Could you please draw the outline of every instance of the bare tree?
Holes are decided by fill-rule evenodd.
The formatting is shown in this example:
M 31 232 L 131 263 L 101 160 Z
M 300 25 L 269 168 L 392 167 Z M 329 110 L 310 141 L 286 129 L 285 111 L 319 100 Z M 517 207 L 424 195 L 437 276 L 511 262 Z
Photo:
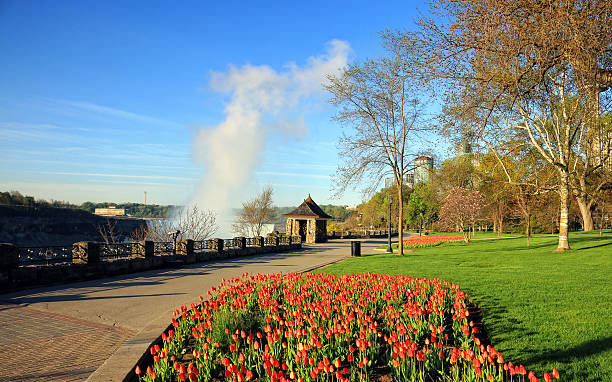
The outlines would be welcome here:
M 387 56 L 351 65 L 345 69 L 341 75 L 330 78 L 326 88 L 332 95 L 331 102 L 339 108 L 335 120 L 351 128 L 349 133 L 345 130 L 339 142 L 341 162 L 338 167 L 335 180 L 338 193 L 342 193 L 347 187 L 359 185 L 366 180 L 366 193 L 371 193 L 385 175 L 392 175 L 397 186 L 402 184 L 416 154 L 414 141 L 421 141 L 416 134 L 422 129 L 422 107 L 406 64 L 405 52 L 402 46 L 390 40 L 384 40 Z M 399 209 L 398 217 L 399 243 L 403 238 L 403 203 L 398 203 Z M 397 187 L 397 200 L 404 200 L 404 187 Z M 399 256 L 403 255 L 403 247 L 399 245 Z
M 97 229 L 101 239 L 106 244 L 114 244 L 118 242 L 118 237 L 116 231 L 116 220 L 106 219 L 106 223 L 98 225 Z
M 406 47 L 421 54 L 411 56 L 410 64 L 420 79 L 441 85 L 445 92 L 449 124 L 478 138 L 500 158 L 519 146 L 530 145 L 558 172 L 558 190 L 560 197 L 560 222 L 558 251 L 569 250 L 568 227 L 571 177 L 576 163 L 582 161 L 588 141 L 597 139 L 598 130 L 595 123 L 602 111 L 599 94 L 612 86 L 611 34 L 612 26 L 612 3 L 601 1 L 534 2 L 525 0 L 493 0 L 489 1 L 459 0 L 439 0 L 432 7 L 433 16 L 419 19 L 420 32 L 389 34 L 401 40 Z M 509 183 L 518 183 L 507 171 Z
M 271 186 L 266 186 L 258 196 L 253 199 L 242 204 L 242 210 L 241 214 L 238 218 L 238 223 L 233 225 L 233 230 L 239 235 L 250 237 L 261 236 L 264 224 L 270 222 L 274 215 L 275 211 L 272 200 L 273 190 Z
M 211 237 L 217 230 L 216 219 L 216 212 L 208 210 L 202 210 L 195 205 L 187 207 L 179 207 L 172 216 L 164 219 L 149 220 L 146 229 L 140 229 L 132 233 L 132 240 L 150 240 L 158 242 L 170 241 L 171 237 L 170 233 L 180 231 L 177 237 L 177 240 L 191 239 L 197 241 L 205 240 Z

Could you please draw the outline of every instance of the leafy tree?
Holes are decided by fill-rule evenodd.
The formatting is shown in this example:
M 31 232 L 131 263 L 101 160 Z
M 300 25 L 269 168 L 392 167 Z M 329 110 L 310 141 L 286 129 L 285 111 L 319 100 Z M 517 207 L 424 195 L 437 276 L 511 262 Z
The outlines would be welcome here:
M 351 211 L 347 210 L 346 206 L 330 205 L 332 204 L 328 205 L 320 205 L 321 209 L 326 213 L 336 219 L 344 220 L 345 219 L 351 214 Z
M 393 186 L 386 188 L 384 188 L 374 194 L 370 200 L 358 206 L 358 212 L 360 216 L 359 222 L 366 227 L 386 228 L 386 222 L 383 226 L 383 222 L 387 221 L 389 212 L 389 197 L 392 196 L 391 212 L 392 210 L 392 219 L 397 218 L 397 214 L 399 210 L 400 205 L 397 198 L 393 195 L 397 195 L 397 186 Z M 411 190 L 404 184 L 402 193 L 403 199 L 403 209 L 405 212 L 410 196 Z
M 600 134 L 596 121 L 609 105 L 601 104 L 600 93 L 612 87 L 612 17 L 612 3 L 603 1 L 588 2 L 584 1 L 544 2 L 496 0 L 486 1 L 440 0 L 433 5 L 433 17 L 422 17 L 419 21 L 420 30 L 414 33 L 391 34 L 403 42 L 407 51 L 412 52 L 410 66 L 417 77 L 445 90 L 446 127 L 475 136 L 501 159 L 515 148 L 528 144 L 557 171 L 560 217 L 558 251 L 570 250 L 568 237 L 571 177 L 586 154 L 585 143 L 590 140 L 599 142 L 607 138 Z M 509 184 L 518 182 L 507 173 Z
M 476 165 L 476 158 L 474 154 L 469 154 L 465 155 L 461 155 L 443 162 L 442 166 L 433 173 L 432 182 L 438 185 L 438 189 L 442 194 L 446 194 L 448 190 L 454 187 L 460 187 L 468 189 L 476 189 L 478 186 L 478 177 Z
M 407 207 L 407 222 L 410 224 L 419 224 L 419 233 L 421 233 L 424 225 L 432 222 L 436 220 L 438 215 L 439 203 L 434 187 L 430 184 L 420 183 L 415 187 L 414 191 L 410 194 L 410 198 Z

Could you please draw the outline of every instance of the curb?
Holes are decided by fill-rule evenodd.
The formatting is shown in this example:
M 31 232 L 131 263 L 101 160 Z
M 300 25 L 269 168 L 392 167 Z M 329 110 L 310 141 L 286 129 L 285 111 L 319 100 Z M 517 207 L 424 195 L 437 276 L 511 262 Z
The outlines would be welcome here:
M 141 362 L 146 357 L 148 348 L 157 342 L 161 342 L 161 333 L 166 331 L 171 324 L 169 318 L 172 317 L 172 310 L 163 313 L 159 317 L 152 321 L 132 338 L 123 344 L 94 372 L 88 377 L 86 381 L 105 382 L 112 382 L 129 381 L 135 376 L 134 372 L 135 366 Z

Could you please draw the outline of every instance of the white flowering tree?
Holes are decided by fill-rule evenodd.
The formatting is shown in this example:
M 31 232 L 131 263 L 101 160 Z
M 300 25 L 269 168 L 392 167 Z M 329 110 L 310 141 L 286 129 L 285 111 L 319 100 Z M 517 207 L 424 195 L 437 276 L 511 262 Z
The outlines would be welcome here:
M 454 227 L 462 233 L 466 243 L 470 242 L 470 228 L 473 228 L 478 220 L 482 216 L 486 203 L 484 196 L 479 191 L 471 191 L 461 187 L 454 187 L 449 190 L 447 196 L 443 199 L 440 211 L 440 223 L 445 226 L 450 227 Z

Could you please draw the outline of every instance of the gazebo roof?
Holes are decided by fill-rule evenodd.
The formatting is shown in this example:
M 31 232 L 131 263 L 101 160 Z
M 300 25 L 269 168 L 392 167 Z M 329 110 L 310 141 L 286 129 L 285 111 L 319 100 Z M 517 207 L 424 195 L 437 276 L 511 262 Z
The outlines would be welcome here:
M 303 203 L 291 212 L 283 215 L 284 217 L 293 218 L 304 218 L 327 219 L 332 219 L 332 217 L 327 214 L 314 202 L 309 194 L 307 199 L 305 199 Z

